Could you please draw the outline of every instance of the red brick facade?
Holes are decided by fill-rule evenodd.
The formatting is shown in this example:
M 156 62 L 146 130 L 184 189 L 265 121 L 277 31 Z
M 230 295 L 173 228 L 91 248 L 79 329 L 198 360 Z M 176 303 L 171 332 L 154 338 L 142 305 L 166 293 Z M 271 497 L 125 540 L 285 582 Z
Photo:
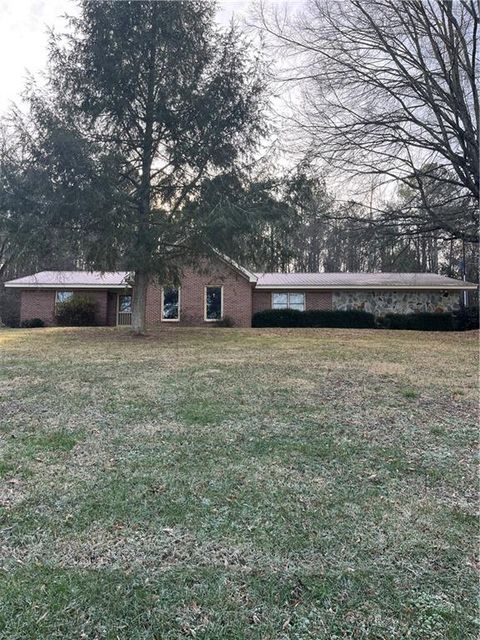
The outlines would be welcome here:
M 21 294 L 20 321 L 22 321 L 34 318 L 39 318 L 44 321 L 46 325 L 50 325 L 55 324 L 54 310 L 55 300 L 55 290 L 23 290 Z
M 162 285 L 150 284 L 147 293 L 146 318 L 147 325 L 154 325 L 207 326 L 212 323 L 205 320 L 205 287 L 210 286 L 223 286 L 223 317 L 230 317 L 236 327 L 250 327 L 252 314 L 252 285 L 247 278 L 231 266 L 219 260 L 208 264 L 204 263 L 198 271 L 190 268 L 184 270 L 180 288 L 180 316 L 179 321 L 161 321 L 161 307 Z
M 161 307 L 162 285 L 150 284 L 147 292 L 146 319 L 147 325 L 208 326 L 212 323 L 205 320 L 205 287 L 210 286 L 221 286 L 223 290 L 223 317 L 230 317 L 236 327 L 251 327 L 252 307 L 252 283 L 236 269 L 220 260 L 210 263 L 204 263 L 197 271 L 190 268 L 184 270 L 180 288 L 180 320 L 176 322 L 164 322 L 161 318 Z M 24 289 L 21 296 L 21 321 L 33 318 L 41 318 L 47 326 L 55 325 L 55 289 Z M 76 290 L 74 295 L 86 295 L 96 300 L 96 324 L 101 325 L 115 326 L 117 318 L 117 295 L 124 292 L 101 290 Z
M 332 310 L 332 292 L 326 291 L 311 290 L 299 291 L 295 290 L 295 292 L 304 293 L 306 298 L 306 310 Z M 275 290 L 253 290 L 253 313 L 272 308 L 272 294 Z
M 271 308 L 273 290 L 254 290 L 255 285 L 242 273 L 234 267 L 220 259 L 209 262 L 203 261 L 198 269 L 186 268 L 181 279 L 180 292 L 180 317 L 178 321 L 162 321 L 162 285 L 153 283 L 147 289 L 146 314 L 146 326 L 164 325 L 169 326 L 208 326 L 212 323 L 205 319 L 205 299 L 207 286 L 222 286 L 223 302 L 223 317 L 229 317 L 237 327 L 250 327 L 253 313 Z M 21 320 L 40 318 L 48 325 L 55 325 L 55 289 L 24 289 L 21 298 Z M 125 293 L 125 290 L 75 289 L 73 294 L 94 297 L 96 304 L 96 324 L 114 326 L 117 322 L 117 307 L 118 295 Z M 309 290 L 305 290 L 306 309 L 332 309 L 332 292 Z
M 56 324 L 55 317 L 55 300 L 56 290 L 52 289 L 29 289 L 22 291 L 21 298 L 20 321 L 36 318 L 41 318 L 48 327 Z M 101 326 L 108 324 L 107 321 L 107 296 L 108 292 L 104 290 L 80 290 L 76 289 L 73 295 L 83 296 L 87 296 L 94 299 L 96 304 L 96 323 Z M 63 289 L 68 291 L 68 288 Z
M 115 291 L 109 292 L 107 294 L 107 299 L 106 322 L 107 326 L 116 326 L 117 322 L 117 311 L 118 293 Z

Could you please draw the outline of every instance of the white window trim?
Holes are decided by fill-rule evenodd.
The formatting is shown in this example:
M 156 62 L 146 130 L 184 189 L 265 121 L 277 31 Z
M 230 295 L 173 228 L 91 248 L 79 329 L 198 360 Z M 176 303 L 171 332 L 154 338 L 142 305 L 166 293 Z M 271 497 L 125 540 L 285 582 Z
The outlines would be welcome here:
M 217 322 L 224 318 L 224 292 L 223 285 L 213 284 L 208 284 L 210 285 L 205 285 L 204 290 L 204 322 Z M 221 288 L 221 313 L 220 318 L 207 318 L 207 288 Z
M 163 287 L 162 285 L 161 292 L 161 322 L 179 322 L 181 314 L 181 287 Z M 176 288 L 178 291 L 178 318 L 163 318 L 164 312 L 164 288 Z
M 290 309 L 290 296 L 291 294 L 298 295 L 299 293 L 303 293 L 304 301 L 304 307 L 303 311 L 306 311 L 307 303 L 307 299 L 306 292 L 304 291 L 290 291 L 286 290 L 288 291 L 272 291 L 271 294 L 271 309 L 275 309 L 274 304 L 274 295 L 277 294 L 282 293 L 287 295 L 287 309 Z

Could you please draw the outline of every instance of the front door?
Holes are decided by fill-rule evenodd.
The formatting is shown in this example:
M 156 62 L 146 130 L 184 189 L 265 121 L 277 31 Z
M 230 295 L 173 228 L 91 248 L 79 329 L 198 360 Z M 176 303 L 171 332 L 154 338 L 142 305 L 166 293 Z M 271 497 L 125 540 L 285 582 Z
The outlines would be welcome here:
M 132 306 L 132 294 L 118 294 L 117 313 L 117 326 L 131 326 Z

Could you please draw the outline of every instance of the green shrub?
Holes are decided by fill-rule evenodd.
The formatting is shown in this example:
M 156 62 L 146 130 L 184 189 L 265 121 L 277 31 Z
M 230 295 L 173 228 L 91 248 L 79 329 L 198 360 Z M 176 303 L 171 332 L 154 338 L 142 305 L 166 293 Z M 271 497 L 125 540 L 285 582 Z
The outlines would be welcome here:
M 390 324 L 388 318 L 385 316 L 376 316 L 375 320 L 376 326 L 376 328 L 381 329 L 391 329 Z
M 455 331 L 455 325 L 452 313 L 437 313 L 421 312 L 423 313 L 401 314 L 386 314 L 383 319 L 383 324 L 385 328 L 397 330 L 437 331 Z
M 291 309 L 268 309 L 263 311 L 257 312 L 252 316 L 252 327 L 282 327 L 284 328 L 304 326 L 301 322 L 303 312 Z
M 463 331 L 479 329 L 479 307 L 471 306 L 473 307 L 465 307 L 454 313 L 454 317 L 455 329 L 459 331 Z
M 290 309 L 269 309 L 254 314 L 252 321 L 252 327 L 287 327 L 322 328 L 375 328 L 375 319 L 373 315 L 367 312 L 354 310 L 350 311 L 333 311 L 315 310 L 301 311 Z
M 3 325 L 9 327 L 20 327 L 20 298 L 21 296 L 20 291 L 2 288 L 0 283 L 0 320 Z
M 217 327 L 230 328 L 234 327 L 235 323 L 233 319 L 229 316 L 224 316 L 222 319 L 217 321 L 216 324 Z
M 20 325 L 23 328 L 37 328 L 44 327 L 45 325 L 44 321 L 42 319 L 38 318 L 33 318 L 31 319 L 27 319 L 22 321 Z
M 63 326 L 90 326 L 95 325 L 95 301 L 88 297 L 74 296 L 71 299 L 57 304 L 55 313 L 57 324 Z
M 334 310 L 308 310 L 303 313 L 303 326 L 307 327 L 344 328 L 375 328 L 375 319 L 374 315 L 368 312 L 360 310 L 350 310 L 346 311 Z

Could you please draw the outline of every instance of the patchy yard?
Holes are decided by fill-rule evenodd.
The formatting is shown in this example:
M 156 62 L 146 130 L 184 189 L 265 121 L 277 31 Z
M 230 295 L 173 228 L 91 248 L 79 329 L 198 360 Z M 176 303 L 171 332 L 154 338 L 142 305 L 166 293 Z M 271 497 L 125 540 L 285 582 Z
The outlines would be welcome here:
M 348 330 L 169 330 L 136 340 L 116 329 L 42 329 L 0 331 L 0 502 L 1 510 L 0 636 L 5 639 L 100 638 L 132 640 L 194 637 L 204 639 L 464 639 L 476 637 L 477 547 L 476 416 L 477 335 Z

